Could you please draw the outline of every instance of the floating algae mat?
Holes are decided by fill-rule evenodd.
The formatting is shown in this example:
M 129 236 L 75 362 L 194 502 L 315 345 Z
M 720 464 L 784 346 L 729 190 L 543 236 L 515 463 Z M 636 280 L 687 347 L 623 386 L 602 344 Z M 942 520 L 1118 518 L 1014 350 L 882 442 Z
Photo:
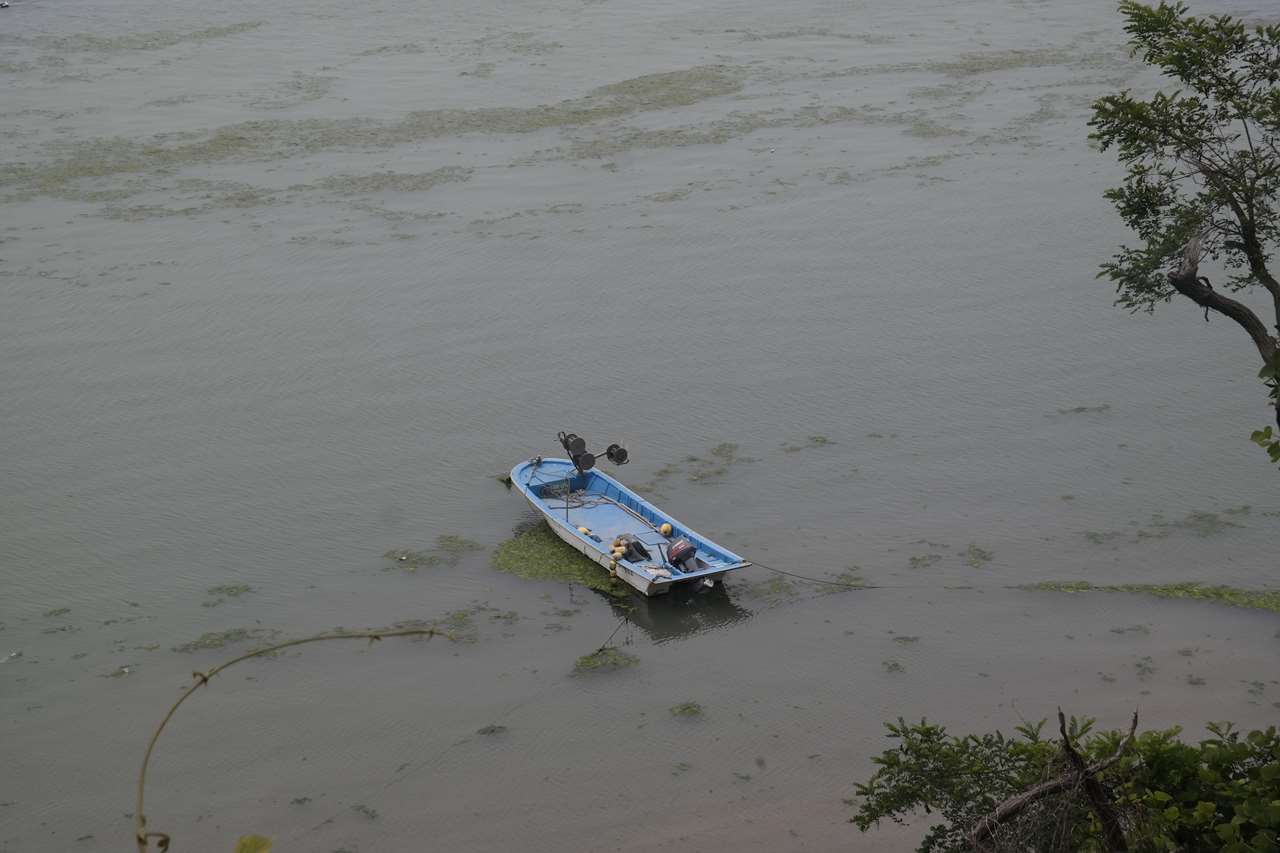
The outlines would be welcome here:
M 613 647 L 606 647 L 586 655 L 579 657 L 575 663 L 574 670 L 574 675 L 613 671 L 632 666 L 639 663 L 639 658 Z
M 117 137 L 81 140 L 58 149 L 60 157 L 40 163 L 0 164 L 0 187 L 14 187 L 20 196 L 67 193 L 78 180 L 136 174 L 159 175 L 171 169 L 241 160 L 289 159 L 303 153 L 384 148 L 467 134 L 520 134 L 559 128 L 571 128 L 698 103 L 739 92 L 744 70 L 716 64 L 651 74 L 604 85 L 572 99 L 526 107 L 500 107 L 428 109 L 413 111 L 392 122 L 349 118 L 251 120 L 197 132 L 134 140 Z M 154 41 L 207 39 L 231 33 L 211 29 L 181 36 L 165 33 L 146 35 L 134 47 L 142 48 Z M 114 49 L 109 42 L 99 42 L 101 48 Z M 384 179 L 375 178 L 370 187 Z
M 1191 599 L 1247 608 L 1260 609 L 1280 613 L 1280 590 L 1250 590 L 1221 585 L 1212 586 L 1194 582 L 1166 584 L 1161 585 L 1149 584 L 1096 585 L 1083 581 L 1070 582 L 1044 582 L 1023 587 L 1028 590 L 1072 593 L 1091 592 L 1124 592 L 1145 594 L 1163 598 Z
M 543 580 L 582 585 L 622 599 L 629 595 L 630 587 L 610 577 L 606 571 L 559 539 L 545 524 L 540 524 L 498 545 L 493 557 L 494 568 L 528 580 Z
M 451 567 L 457 565 L 466 553 L 484 549 L 480 544 L 454 534 L 443 534 L 437 537 L 434 548 L 428 551 L 417 551 L 406 549 L 395 549 L 385 552 L 384 557 L 393 562 L 390 567 L 412 572 L 420 568 L 429 568 L 442 565 Z

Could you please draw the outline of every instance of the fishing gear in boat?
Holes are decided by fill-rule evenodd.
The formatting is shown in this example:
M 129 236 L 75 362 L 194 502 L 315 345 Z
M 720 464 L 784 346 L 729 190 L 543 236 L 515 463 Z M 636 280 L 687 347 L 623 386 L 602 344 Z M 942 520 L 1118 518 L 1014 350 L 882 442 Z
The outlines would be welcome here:
M 569 455 L 577 471 L 582 474 L 593 468 L 597 460 L 597 455 L 586 450 L 586 440 L 574 433 L 560 431 L 557 436 L 562 446 Z M 608 460 L 617 466 L 626 465 L 629 461 L 629 454 L 627 450 L 617 443 L 612 443 L 606 448 L 605 455 Z

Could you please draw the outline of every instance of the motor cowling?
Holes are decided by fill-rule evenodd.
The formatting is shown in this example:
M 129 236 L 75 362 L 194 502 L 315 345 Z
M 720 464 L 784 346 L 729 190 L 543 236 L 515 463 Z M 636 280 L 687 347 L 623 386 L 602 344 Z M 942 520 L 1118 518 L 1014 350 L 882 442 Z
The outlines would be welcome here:
M 697 551 L 696 547 L 686 538 L 681 537 L 670 544 L 668 551 L 668 562 L 684 571 L 694 571 L 696 566 L 694 561 Z

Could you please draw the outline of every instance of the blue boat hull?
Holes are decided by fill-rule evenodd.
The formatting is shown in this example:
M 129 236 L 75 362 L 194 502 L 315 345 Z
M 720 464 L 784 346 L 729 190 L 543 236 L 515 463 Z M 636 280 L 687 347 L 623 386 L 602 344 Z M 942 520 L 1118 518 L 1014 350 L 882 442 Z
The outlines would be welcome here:
M 511 472 L 511 484 L 543 515 L 557 535 L 569 545 L 648 597 L 667 593 L 678 584 L 717 584 L 728 572 L 751 565 L 736 554 L 707 539 L 648 502 L 616 480 L 597 470 L 579 473 L 568 459 L 537 458 L 516 465 Z M 669 544 L 682 537 L 697 549 L 695 558 L 676 566 L 665 561 Z M 651 558 L 625 559 L 614 554 L 614 543 L 619 537 L 632 538 L 642 544 Z M 672 525 L 672 533 L 665 537 L 659 529 L 664 523 Z

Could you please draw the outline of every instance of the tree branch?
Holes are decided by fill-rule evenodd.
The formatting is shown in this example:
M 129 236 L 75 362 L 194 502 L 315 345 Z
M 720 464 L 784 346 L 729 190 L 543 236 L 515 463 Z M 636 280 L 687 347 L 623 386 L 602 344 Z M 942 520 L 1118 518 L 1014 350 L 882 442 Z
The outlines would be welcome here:
M 1094 774 L 1090 772 L 1083 759 L 1072 744 L 1067 732 L 1065 716 L 1059 707 L 1058 715 L 1064 751 L 1082 783 L 1091 807 L 1102 825 L 1104 840 L 1110 853 L 1127 853 L 1128 847 L 1118 814 L 1102 786 Z M 1134 726 L 1136 729 L 1136 711 L 1134 717 Z
M 1185 245 L 1178 268 L 1167 275 L 1168 281 L 1180 293 L 1206 309 L 1211 309 L 1234 320 L 1245 329 L 1253 340 L 1265 364 L 1270 364 L 1276 356 L 1278 343 L 1268 332 L 1266 327 L 1255 313 L 1245 305 L 1219 293 L 1198 276 L 1201 236 L 1197 235 Z
M 1095 776 L 1107 769 L 1120 759 L 1134 738 L 1139 715 L 1135 710 L 1129 732 L 1120 742 L 1111 756 L 1081 769 L 1073 768 L 1072 772 L 1065 772 L 1056 778 L 1039 784 L 1002 802 L 990 813 L 977 822 L 966 838 L 975 853 L 991 853 L 992 849 L 988 843 L 993 834 L 1004 824 L 1038 801 L 1078 785 L 1083 779 Z M 1065 733 L 1065 723 L 1059 710 L 1060 721 L 1063 725 L 1064 746 L 1079 760 L 1079 755 L 1070 745 Z M 1126 850 L 1127 846 L 1113 849 Z

